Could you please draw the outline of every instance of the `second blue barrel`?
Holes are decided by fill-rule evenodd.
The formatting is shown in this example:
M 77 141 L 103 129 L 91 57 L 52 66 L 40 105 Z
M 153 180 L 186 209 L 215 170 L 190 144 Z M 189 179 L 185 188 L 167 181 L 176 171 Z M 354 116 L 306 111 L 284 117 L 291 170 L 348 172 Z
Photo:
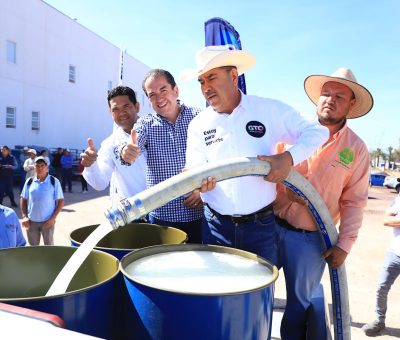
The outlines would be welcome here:
M 208 339 L 223 340 L 234 339 L 249 340 L 268 339 L 271 331 L 273 305 L 274 283 L 278 276 L 277 268 L 267 261 L 251 253 L 227 247 L 204 245 L 183 244 L 148 247 L 128 254 L 121 261 L 120 268 L 124 276 L 134 311 L 130 323 L 135 329 L 135 338 L 140 339 L 148 339 L 201 340 Z
M 112 231 L 108 234 L 99 242 L 95 248 L 96 249 L 104 251 L 120 259 L 133 250 L 155 245 L 168 244 L 177 244 L 184 243 L 187 239 L 187 234 L 180 230 L 172 227 L 168 227 L 145 223 L 131 223 Z M 90 225 L 76 229 L 70 233 L 71 246 L 80 246 L 86 239 L 99 225 Z

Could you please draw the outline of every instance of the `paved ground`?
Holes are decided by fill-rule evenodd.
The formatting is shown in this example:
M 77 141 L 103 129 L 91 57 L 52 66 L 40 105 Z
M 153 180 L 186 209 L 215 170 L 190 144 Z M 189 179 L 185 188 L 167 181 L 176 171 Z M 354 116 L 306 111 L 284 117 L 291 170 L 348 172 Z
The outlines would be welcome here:
M 365 210 L 364 221 L 358 240 L 346 262 L 349 290 L 351 315 L 352 319 L 352 339 L 366 339 L 360 329 L 363 324 L 373 320 L 374 313 L 375 288 L 385 251 L 391 239 L 391 229 L 382 225 L 383 212 L 396 195 L 394 190 L 378 187 L 374 187 L 370 189 L 368 205 Z M 97 192 L 91 189 L 88 194 L 80 193 L 80 183 L 74 181 L 73 188 L 74 193 L 65 193 L 65 206 L 57 220 L 55 235 L 55 244 L 60 245 L 69 245 L 69 235 L 72 230 L 84 226 L 101 223 L 104 219 L 103 214 L 108 202 L 107 191 Z M 389 306 L 387 316 L 386 329 L 382 334 L 381 339 L 395 339 L 400 338 L 400 323 L 399 319 L 400 311 L 400 278 L 394 285 L 389 295 Z M 283 274 L 276 284 L 276 298 L 283 302 L 285 298 Z M 324 275 L 324 284 L 329 296 L 329 275 Z M 7 197 L 3 203 L 9 204 Z M 15 209 L 19 215 L 19 209 Z

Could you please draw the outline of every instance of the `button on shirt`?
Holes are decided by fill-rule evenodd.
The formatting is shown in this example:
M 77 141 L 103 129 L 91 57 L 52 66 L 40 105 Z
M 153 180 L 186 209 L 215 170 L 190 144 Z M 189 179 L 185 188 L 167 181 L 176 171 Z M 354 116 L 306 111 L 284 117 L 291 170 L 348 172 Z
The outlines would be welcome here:
M 49 174 L 42 183 L 35 175 L 35 177 L 29 186 L 26 181 L 21 193 L 21 197 L 28 200 L 28 218 L 34 222 L 46 222 L 52 215 L 56 208 L 56 200 L 63 199 L 63 194 L 59 180 L 54 177 L 54 186 L 51 182 Z
M 369 171 L 370 160 L 368 150 L 364 142 L 346 125 L 333 136 L 326 144 L 315 152 L 311 158 L 298 165 L 295 169 L 304 176 L 316 189 L 325 203 L 335 224 L 340 220 L 338 241 L 337 246 L 349 253 L 357 237 L 359 229 L 362 225 L 363 209 L 366 205 L 368 197 Z M 317 227 L 307 208 L 297 203 L 291 202 L 283 192 L 283 185 L 279 184 L 278 189 L 278 195 L 274 205 L 275 214 L 284 219 L 297 228 L 315 231 Z
M 187 169 L 210 162 L 236 157 L 255 157 L 259 155 L 275 155 L 277 142 L 284 141 L 293 145 L 289 150 L 295 164 L 310 156 L 316 148 L 328 139 L 328 130 L 315 120 L 307 120 L 301 116 L 289 106 L 280 101 L 253 96 L 248 96 L 241 93 L 241 101 L 231 114 L 218 113 L 210 106 L 198 115 L 189 125 L 187 149 Z M 276 184 L 264 180 L 262 176 L 246 176 L 218 182 L 215 190 L 202 194 L 203 200 L 219 213 L 225 215 L 242 215 L 254 213 L 273 202 L 276 196 Z
M 25 238 L 24 238 L 18 218 L 15 212 L 10 208 L 0 205 L 0 249 L 14 247 L 25 246 L 26 242 Z
M 181 105 L 181 109 L 176 121 L 175 125 L 156 113 L 152 113 L 139 118 L 135 126 L 137 133 L 137 140 L 142 152 L 147 152 L 147 187 L 151 187 L 181 172 L 185 165 L 185 158 L 187 134 L 188 125 L 193 118 L 200 110 L 196 108 Z M 184 197 L 180 197 L 155 210 L 151 214 L 160 220 L 177 222 L 175 221 L 186 222 L 196 220 L 202 218 L 203 214 L 203 209 L 189 209 L 183 206 Z
M 146 160 L 146 154 L 142 153 L 135 162 L 131 165 L 123 161 L 120 156 L 119 147 L 122 144 L 127 144 L 130 140 L 130 134 L 127 134 L 122 128 L 118 127 L 113 134 L 103 141 L 99 150 L 97 160 L 89 167 L 84 167 L 83 176 L 92 187 L 97 190 L 104 190 L 109 184 L 113 175 L 115 179 L 116 197 L 112 197 L 113 201 L 117 201 L 126 198 L 130 197 L 146 189 L 146 171 L 147 167 Z

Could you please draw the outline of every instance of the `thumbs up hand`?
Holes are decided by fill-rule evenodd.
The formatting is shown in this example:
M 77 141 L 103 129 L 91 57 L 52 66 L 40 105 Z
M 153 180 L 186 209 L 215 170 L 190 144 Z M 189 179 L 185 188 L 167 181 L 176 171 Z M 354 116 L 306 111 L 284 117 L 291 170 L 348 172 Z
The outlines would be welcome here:
M 126 162 L 130 164 L 134 162 L 138 157 L 140 154 L 140 147 L 138 146 L 137 139 L 137 134 L 135 129 L 133 128 L 131 131 L 131 138 L 130 143 L 129 143 L 122 149 L 121 154 L 122 159 Z
M 98 155 L 97 154 L 97 149 L 95 148 L 93 140 L 90 138 L 87 139 L 88 148 L 80 155 L 82 160 L 81 163 L 84 167 L 90 167 L 96 160 Z

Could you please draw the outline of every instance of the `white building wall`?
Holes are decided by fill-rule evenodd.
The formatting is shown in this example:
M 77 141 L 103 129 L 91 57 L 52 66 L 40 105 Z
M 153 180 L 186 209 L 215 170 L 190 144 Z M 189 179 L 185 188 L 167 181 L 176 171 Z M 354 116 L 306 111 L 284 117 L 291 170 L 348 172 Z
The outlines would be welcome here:
M 118 85 L 120 64 L 120 49 L 44 2 L 40 0 L 15 0 L 11 1 L 0 1 L 0 145 L 6 144 L 12 147 L 16 145 L 39 145 L 49 147 L 64 147 L 85 149 L 87 137 L 92 137 L 97 145 L 111 133 L 113 125 L 107 102 L 108 81 L 112 81 L 113 87 Z M 123 84 L 134 89 L 141 104 L 141 115 L 150 112 L 151 107 L 141 88 L 141 81 L 150 68 L 131 56 L 125 54 Z M 6 128 L 6 106 L 16 107 L 16 128 Z M 16 64 L 7 63 L 7 40 L 16 42 Z M 31 111 L 40 111 L 40 131 L 34 131 L 31 127 Z M 76 83 L 69 83 L 69 64 L 76 67 Z

